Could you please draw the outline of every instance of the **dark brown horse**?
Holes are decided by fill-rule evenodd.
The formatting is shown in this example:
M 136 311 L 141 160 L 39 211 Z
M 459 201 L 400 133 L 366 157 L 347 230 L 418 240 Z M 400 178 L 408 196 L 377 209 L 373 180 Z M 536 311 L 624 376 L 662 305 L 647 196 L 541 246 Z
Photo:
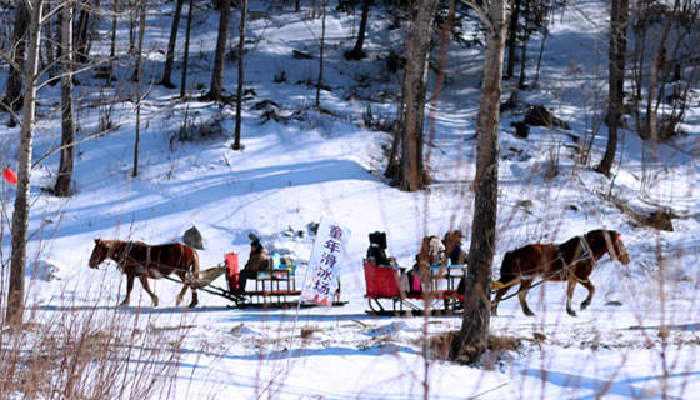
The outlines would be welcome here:
M 198 302 L 195 285 L 195 279 L 199 277 L 199 257 L 195 250 L 183 244 L 177 243 L 158 245 L 150 245 L 140 242 L 95 239 L 95 245 L 89 261 L 90 268 L 96 268 L 107 259 L 113 259 L 127 278 L 126 293 L 126 299 L 120 304 L 128 306 L 135 277 L 138 276 L 142 286 L 150 296 L 154 306 L 158 306 L 158 298 L 149 288 L 147 278 L 158 279 L 174 273 L 180 278 L 184 285 L 177 297 L 176 304 L 180 304 L 188 287 L 191 289 L 191 299 L 190 308 L 195 307 Z
M 496 296 L 492 304 L 491 314 L 495 315 L 498 304 L 503 295 L 513 286 L 519 282 L 520 286 L 518 294 L 523 313 L 529 316 L 534 315 L 526 303 L 526 297 L 534 279 L 538 277 L 544 281 L 567 281 L 567 292 L 566 309 L 568 314 L 575 316 L 576 314 L 570 306 L 576 283 L 582 284 L 588 291 L 588 295 L 581 305 L 581 309 L 585 309 L 591 302 L 595 289 L 589 278 L 595 263 L 606 253 L 623 264 L 629 264 L 630 256 L 616 231 L 606 230 L 592 230 L 582 237 L 577 236 L 559 245 L 553 244 L 531 244 L 505 254 L 501 267 L 500 280 L 492 282 L 492 288 L 497 289 Z

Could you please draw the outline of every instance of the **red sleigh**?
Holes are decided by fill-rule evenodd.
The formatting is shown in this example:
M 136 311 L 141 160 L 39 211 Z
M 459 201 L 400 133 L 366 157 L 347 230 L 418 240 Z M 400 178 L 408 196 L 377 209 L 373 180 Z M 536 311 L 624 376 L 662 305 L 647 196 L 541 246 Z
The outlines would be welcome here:
M 394 268 L 390 266 L 379 266 L 364 260 L 364 271 L 366 287 L 366 296 L 370 307 L 366 312 L 373 315 L 423 315 L 427 313 L 434 315 L 457 313 L 463 300 L 463 295 L 458 293 L 456 289 L 459 281 L 466 273 L 466 265 L 432 266 L 423 273 L 428 276 L 423 280 L 417 275 L 406 273 L 401 269 Z M 391 307 L 386 309 L 381 301 L 385 302 L 390 301 Z

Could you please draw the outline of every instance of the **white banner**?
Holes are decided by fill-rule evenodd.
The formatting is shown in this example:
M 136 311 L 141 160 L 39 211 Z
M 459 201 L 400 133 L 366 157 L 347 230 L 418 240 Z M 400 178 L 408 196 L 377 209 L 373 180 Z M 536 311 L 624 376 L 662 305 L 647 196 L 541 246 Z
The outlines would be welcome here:
M 343 261 L 343 256 L 350 237 L 350 231 L 327 219 L 322 219 L 317 231 L 308 267 L 307 278 L 309 273 L 312 279 L 306 279 L 302 288 L 301 301 L 331 306 L 337 286 L 337 280 Z

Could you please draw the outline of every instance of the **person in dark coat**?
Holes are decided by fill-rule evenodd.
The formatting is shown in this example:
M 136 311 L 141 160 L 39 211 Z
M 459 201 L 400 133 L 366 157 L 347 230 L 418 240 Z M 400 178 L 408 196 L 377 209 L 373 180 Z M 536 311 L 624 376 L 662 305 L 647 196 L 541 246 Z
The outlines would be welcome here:
M 243 270 L 240 273 L 238 290 L 239 294 L 244 292 L 247 279 L 256 279 L 258 271 L 269 269 L 269 262 L 268 262 L 266 249 L 262 246 L 258 238 L 253 238 L 250 245 L 251 247 L 249 258 L 245 265 Z

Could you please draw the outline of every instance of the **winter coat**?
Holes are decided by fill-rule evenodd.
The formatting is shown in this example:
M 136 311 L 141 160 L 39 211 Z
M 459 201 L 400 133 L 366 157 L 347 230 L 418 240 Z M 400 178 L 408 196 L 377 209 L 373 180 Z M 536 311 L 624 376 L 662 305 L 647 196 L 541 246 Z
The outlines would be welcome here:
M 260 251 L 256 252 L 251 252 L 249 258 L 244 267 L 244 270 L 251 271 L 257 271 L 269 269 L 268 259 L 266 258 L 267 252 L 263 247 Z

